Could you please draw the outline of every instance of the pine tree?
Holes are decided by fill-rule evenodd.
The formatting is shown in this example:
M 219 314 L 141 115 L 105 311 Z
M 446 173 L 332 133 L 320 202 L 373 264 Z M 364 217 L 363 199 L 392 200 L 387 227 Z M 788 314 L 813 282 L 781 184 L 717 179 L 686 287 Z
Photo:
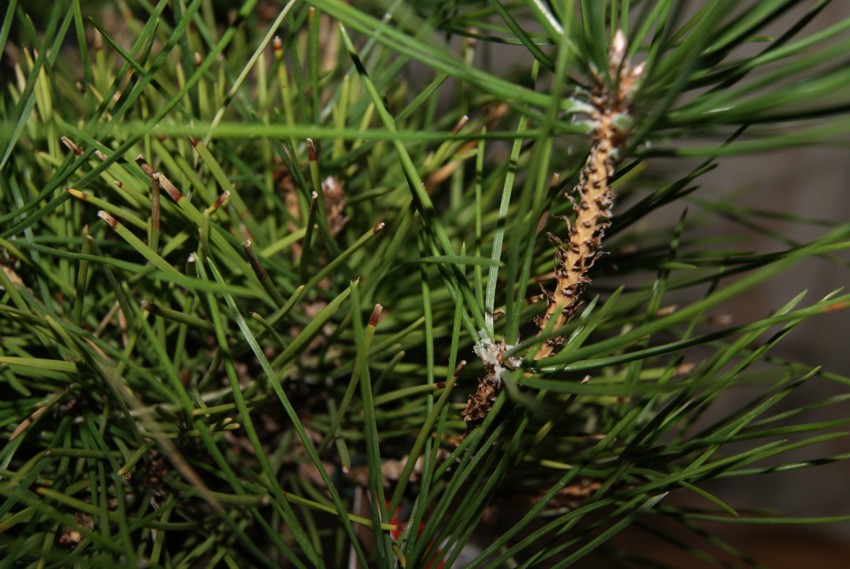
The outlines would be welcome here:
M 731 157 L 815 144 L 846 144 L 850 125 L 850 20 L 824 21 L 829 1 L 452 1 L 440 2 L 246 1 L 235 8 L 209 0 L 31 4 L 12 0 L 4 6 L 0 38 L 6 70 L 0 83 L 0 415 L 5 443 L 0 453 L 0 567 L 476 567 L 659 566 L 654 550 L 613 539 L 626 529 L 712 563 L 749 564 L 748 552 L 707 533 L 706 523 L 813 524 L 848 522 L 850 515 L 804 517 L 728 504 L 715 489 L 759 477 L 845 461 L 847 376 L 783 354 L 781 341 L 805 320 L 847 308 L 850 297 L 839 290 L 810 301 L 801 293 L 751 321 L 725 317 L 733 298 L 781 280 L 808 259 L 845 269 L 850 224 L 740 203 L 735 192 L 719 197 L 699 187 L 704 175 Z M 728 218 L 771 244 L 760 252 L 716 232 L 716 220 Z M 820 235 L 805 244 L 771 230 L 766 220 L 816 228 Z M 818 399 L 791 397 L 809 385 L 820 388 Z

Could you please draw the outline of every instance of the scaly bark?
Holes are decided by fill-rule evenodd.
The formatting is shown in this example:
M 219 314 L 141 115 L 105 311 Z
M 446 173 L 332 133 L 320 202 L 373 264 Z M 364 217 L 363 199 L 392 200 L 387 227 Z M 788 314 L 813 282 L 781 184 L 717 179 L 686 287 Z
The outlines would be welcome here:
M 609 185 L 614 172 L 618 150 L 624 142 L 626 134 L 619 125 L 627 124 L 632 94 L 643 73 L 643 65 L 631 66 L 625 56 L 626 42 L 622 32 L 617 31 L 609 53 L 609 74 L 594 73 L 588 115 L 594 127 L 591 147 L 574 192 L 578 197 L 566 196 L 573 201 L 575 219 L 569 226 L 567 240 L 552 237 L 558 247 L 555 259 L 555 276 L 557 281 L 553 291 L 545 291 L 547 310 L 537 320 L 541 333 L 561 328 L 573 317 L 579 307 L 582 290 L 590 281 L 589 272 L 599 256 L 605 231 L 609 226 L 615 196 Z M 503 342 L 497 344 L 483 341 L 475 348 L 489 372 L 479 382 L 477 390 L 469 399 L 462 415 L 469 429 L 475 427 L 486 418 L 502 386 L 501 374 L 518 366 L 520 362 L 517 358 L 502 358 L 507 347 Z M 534 355 L 535 361 L 550 356 L 563 339 L 551 338 L 542 344 Z
M 555 274 L 557 282 L 553 291 L 546 292 L 547 310 L 538 321 L 541 332 L 560 328 L 570 321 L 579 307 L 582 289 L 590 282 L 589 272 L 600 254 L 605 231 L 609 227 L 615 195 L 609 185 L 614 173 L 618 150 L 624 142 L 626 133 L 617 125 L 626 123 L 633 91 L 642 74 L 643 65 L 633 66 L 625 59 L 626 42 L 622 32 L 617 31 L 609 55 L 609 84 L 601 74 L 595 74 L 591 104 L 590 118 L 595 126 L 591 148 L 575 190 L 578 198 L 572 198 L 575 218 L 568 230 L 568 238 L 565 242 L 557 239 L 558 250 L 555 257 Z M 560 337 L 545 342 L 533 356 L 537 361 L 549 356 L 560 343 Z

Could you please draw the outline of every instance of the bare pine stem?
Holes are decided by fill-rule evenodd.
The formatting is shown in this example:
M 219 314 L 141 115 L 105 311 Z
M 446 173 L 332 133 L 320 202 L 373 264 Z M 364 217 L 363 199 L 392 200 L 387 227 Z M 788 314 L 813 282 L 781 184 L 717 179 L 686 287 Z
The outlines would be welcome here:
M 643 65 L 632 66 L 625 58 L 626 40 L 621 31 L 617 31 L 609 55 L 609 74 L 594 73 L 589 115 L 594 127 L 591 148 L 574 192 L 578 197 L 567 196 L 573 203 L 576 219 L 568 227 L 568 237 L 566 241 L 550 235 L 559 247 L 555 257 L 555 274 L 557 282 L 553 291 L 545 291 L 547 310 L 537 321 L 542 333 L 561 328 L 574 316 L 580 304 L 581 293 L 585 285 L 590 282 L 589 272 L 599 255 L 605 231 L 610 225 L 614 195 L 609 183 L 614 173 L 618 150 L 625 139 L 625 133 L 620 125 L 626 123 L 633 91 L 643 72 Z M 507 361 L 501 357 L 508 346 L 482 341 L 475 349 L 489 371 L 480 381 L 477 390 L 469 399 L 462 415 L 470 428 L 480 423 L 487 415 L 501 389 L 501 375 L 505 369 L 516 369 L 519 361 Z M 551 355 L 563 339 L 554 337 L 544 342 L 534 355 L 534 359 L 539 360 Z

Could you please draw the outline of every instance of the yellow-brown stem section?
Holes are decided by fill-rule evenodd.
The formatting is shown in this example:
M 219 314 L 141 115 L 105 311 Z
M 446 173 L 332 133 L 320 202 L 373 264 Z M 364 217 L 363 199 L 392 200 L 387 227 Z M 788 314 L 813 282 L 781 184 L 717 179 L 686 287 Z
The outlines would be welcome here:
M 593 72 L 592 110 L 588 113 L 595 126 L 590 152 L 581 172 L 573 204 L 576 218 L 569 228 L 567 241 L 552 237 L 557 245 L 555 264 L 556 285 L 554 291 L 546 291 L 547 309 L 537 321 L 542 334 L 561 328 L 571 319 L 579 307 L 582 288 L 590 281 L 589 272 L 599 255 L 605 231 L 609 227 L 614 195 L 609 185 L 614 172 L 615 152 L 623 141 L 624 134 L 616 124 L 617 119 L 628 114 L 632 94 L 643 74 L 643 64 L 631 66 L 626 55 L 626 39 L 621 31 L 616 31 L 609 54 L 608 82 L 601 74 Z M 503 358 L 507 347 L 503 341 L 497 344 L 492 342 L 477 345 L 476 352 L 482 359 L 488 374 L 480 379 L 476 392 L 471 395 L 462 414 L 468 429 L 474 428 L 487 417 L 502 387 L 501 373 L 518 368 L 520 361 L 516 356 Z M 563 340 L 552 337 L 542 344 L 533 357 L 538 360 L 548 357 Z
M 559 329 L 570 320 L 579 306 L 581 290 L 589 280 L 588 273 L 598 256 L 604 231 L 608 227 L 614 195 L 609 186 L 609 180 L 613 174 L 613 154 L 617 136 L 609 115 L 601 113 L 598 117 L 599 124 L 591 150 L 581 174 L 578 186 L 578 200 L 574 201 L 575 219 L 569 229 L 568 241 L 559 244 L 556 256 L 555 274 L 557 281 L 554 291 L 547 292 L 547 310 L 539 322 L 541 332 Z M 550 356 L 558 343 L 558 339 L 551 339 L 540 347 L 534 356 L 537 360 Z

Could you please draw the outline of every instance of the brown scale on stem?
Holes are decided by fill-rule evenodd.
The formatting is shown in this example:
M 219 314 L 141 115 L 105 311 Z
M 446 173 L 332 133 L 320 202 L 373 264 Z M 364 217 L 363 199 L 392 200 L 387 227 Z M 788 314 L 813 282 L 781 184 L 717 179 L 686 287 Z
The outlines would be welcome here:
M 643 65 L 632 66 L 625 57 L 626 43 L 623 33 L 617 30 L 609 55 L 609 81 L 597 72 L 593 77 L 590 118 L 595 126 L 590 151 L 574 191 L 576 197 L 572 198 L 575 220 L 568 227 L 567 241 L 555 240 L 558 249 L 555 256 L 555 274 L 557 281 L 553 291 L 546 294 L 547 308 L 543 316 L 537 320 L 542 333 L 561 328 L 573 317 L 579 307 L 582 289 L 590 280 L 588 273 L 599 256 L 605 231 L 609 227 L 614 197 L 609 182 L 614 173 L 617 151 L 624 141 L 626 133 L 617 125 L 618 119 L 628 116 L 631 96 L 643 72 Z M 534 356 L 537 361 L 551 355 L 562 339 L 554 338 L 542 344 Z
M 547 302 L 547 310 L 537 321 L 542 333 L 559 329 L 573 317 L 579 307 L 582 289 L 590 281 L 589 272 L 599 256 L 605 231 L 609 225 L 614 198 L 609 182 L 614 173 L 617 152 L 624 142 L 627 133 L 618 125 L 619 119 L 627 119 L 634 90 L 643 73 L 643 65 L 632 66 L 625 56 L 627 42 L 619 29 L 615 35 L 609 54 L 609 69 L 607 75 L 596 72 L 592 75 L 593 84 L 588 113 L 594 127 L 591 147 L 573 196 L 566 196 L 572 201 L 575 214 L 575 221 L 568 224 L 568 236 L 566 240 L 550 235 L 550 239 L 557 247 L 554 272 L 557 281 L 553 291 L 543 290 L 543 297 Z M 501 372 L 519 367 L 516 361 L 504 361 L 502 355 L 508 346 L 490 343 L 493 349 L 484 357 L 480 352 L 484 342 L 475 349 L 489 371 L 479 382 L 477 390 L 469 399 L 462 415 L 469 429 L 479 425 L 489 412 L 501 388 Z M 563 339 L 553 338 L 542 344 L 534 355 L 534 359 L 539 360 L 551 355 Z

